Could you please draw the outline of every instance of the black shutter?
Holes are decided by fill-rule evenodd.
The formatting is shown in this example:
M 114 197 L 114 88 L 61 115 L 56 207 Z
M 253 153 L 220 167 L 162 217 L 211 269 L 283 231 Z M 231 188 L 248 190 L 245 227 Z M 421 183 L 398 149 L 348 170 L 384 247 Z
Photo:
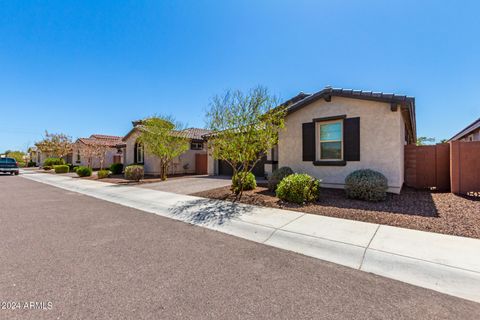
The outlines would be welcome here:
M 305 161 L 315 161 L 315 124 L 314 122 L 311 122 L 307 123 L 303 123 L 302 126 L 302 138 L 303 156 L 302 160 Z
M 348 118 L 344 119 L 343 133 L 344 135 L 344 161 L 360 161 L 360 117 L 355 118 Z
M 138 145 L 139 144 L 135 143 L 134 148 L 134 163 L 137 163 L 137 151 Z

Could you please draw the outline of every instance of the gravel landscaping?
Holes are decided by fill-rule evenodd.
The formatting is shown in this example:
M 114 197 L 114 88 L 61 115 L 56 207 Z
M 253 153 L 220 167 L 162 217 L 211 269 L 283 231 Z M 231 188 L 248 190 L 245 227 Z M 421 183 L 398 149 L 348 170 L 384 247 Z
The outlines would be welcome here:
M 333 189 L 321 189 L 319 201 L 311 204 L 303 205 L 297 205 L 284 202 L 276 198 L 274 194 L 264 187 L 259 187 L 252 191 L 245 191 L 241 202 L 255 205 L 286 209 L 309 213 L 394 226 L 466 237 L 480 238 L 480 198 L 467 198 L 448 193 L 438 193 L 405 188 L 400 195 L 388 194 L 387 200 L 383 202 L 369 202 L 357 200 L 347 199 L 343 190 Z M 201 197 L 226 200 L 232 201 L 234 199 L 228 186 L 194 194 Z

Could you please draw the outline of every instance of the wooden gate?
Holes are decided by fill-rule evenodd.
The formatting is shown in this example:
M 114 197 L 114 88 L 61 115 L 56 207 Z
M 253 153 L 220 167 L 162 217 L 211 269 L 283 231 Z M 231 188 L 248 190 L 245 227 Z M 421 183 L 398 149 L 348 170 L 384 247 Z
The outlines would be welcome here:
M 411 187 L 421 189 L 425 188 L 443 191 L 450 191 L 450 145 L 445 143 L 446 144 L 440 144 L 428 146 L 423 146 L 407 145 L 405 148 L 405 184 Z
M 454 193 L 480 197 L 480 141 L 471 142 L 453 141 L 451 144 L 451 190 Z
M 207 154 L 200 154 L 198 152 L 195 156 L 195 173 L 200 175 L 204 175 L 208 173 L 207 160 Z

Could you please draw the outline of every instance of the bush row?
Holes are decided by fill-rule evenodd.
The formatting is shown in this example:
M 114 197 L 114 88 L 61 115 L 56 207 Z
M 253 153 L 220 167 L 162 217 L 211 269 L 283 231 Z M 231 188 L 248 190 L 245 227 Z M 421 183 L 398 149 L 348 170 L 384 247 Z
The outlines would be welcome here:
M 101 170 L 97 172 L 97 175 L 98 179 L 103 179 L 109 177 L 110 173 L 110 171 L 108 170 Z
M 121 174 L 123 171 L 123 164 L 119 163 L 115 163 L 111 165 L 110 168 L 109 168 L 112 174 Z
M 249 172 L 245 173 L 246 172 L 241 172 L 239 173 L 238 173 L 232 177 L 232 190 L 235 194 L 239 194 L 242 190 L 244 191 L 251 190 L 255 189 L 257 187 L 256 180 L 256 179 L 253 173 Z M 243 187 L 242 189 L 242 185 L 243 183 Z
M 307 174 L 291 174 L 282 179 L 278 185 L 276 192 L 277 197 L 283 200 L 290 202 L 301 204 L 308 202 L 312 202 L 318 200 L 319 196 L 320 188 L 320 181 L 312 177 Z
M 274 171 L 269 178 L 268 185 L 269 189 L 276 192 L 276 196 L 283 200 L 299 204 L 318 200 L 320 189 L 320 181 L 306 174 L 294 174 L 292 169 L 288 167 L 283 167 Z M 386 194 L 388 187 L 388 182 L 385 176 L 379 172 L 369 169 L 361 169 L 353 172 L 348 175 L 345 180 L 345 191 L 348 198 L 370 201 L 382 201 L 386 199 Z
M 92 169 L 88 167 L 84 166 L 78 166 L 75 171 L 79 177 L 87 177 L 92 175 Z
M 130 165 L 125 168 L 125 172 L 124 175 L 127 180 L 139 181 L 144 178 L 144 169 L 143 165 Z
M 56 165 L 65 165 L 65 161 L 63 159 L 59 158 L 56 158 L 53 157 L 45 159 L 43 166 L 43 167 L 47 166 L 48 167 L 52 167 Z
M 348 175 L 345 180 L 345 191 L 348 198 L 358 199 L 370 201 L 382 201 L 386 199 L 386 192 L 388 188 L 388 182 L 386 177 L 382 174 L 373 170 L 367 169 L 363 169 L 352 172 Z
M 67 165 L 54 165 L 53 168 L 56 174 L 57 172 L 57 174 L 68 173 L 69 171 L 69 166 Z

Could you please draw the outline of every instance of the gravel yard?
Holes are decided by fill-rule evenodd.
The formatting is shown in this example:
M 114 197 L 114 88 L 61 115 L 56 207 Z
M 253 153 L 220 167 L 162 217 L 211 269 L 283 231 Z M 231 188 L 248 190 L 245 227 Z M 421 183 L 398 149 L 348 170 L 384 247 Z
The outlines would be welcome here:
M 400 195 L 389 194 L 386 201 L 375 203 L 357 200 L 347 199 L 343 190 L 333 189 L 322 189 L 319 202 L 302 206 L 283 202 L 265 187 L 259 187 L 255 190 L 244 192 L 241 202 L 256 205 L 287 209 L 309 213 L 382 224 L 420 230 L 467 237 L 480 238 L 480 198 L 466 198 L 449 193 L 437 193 L 426 191 L 421 191 L 405 188 Z M 227 200 L 234 200 L 228 187 L 224 187 L 194 194 L 194 195 L 209 198 Z

